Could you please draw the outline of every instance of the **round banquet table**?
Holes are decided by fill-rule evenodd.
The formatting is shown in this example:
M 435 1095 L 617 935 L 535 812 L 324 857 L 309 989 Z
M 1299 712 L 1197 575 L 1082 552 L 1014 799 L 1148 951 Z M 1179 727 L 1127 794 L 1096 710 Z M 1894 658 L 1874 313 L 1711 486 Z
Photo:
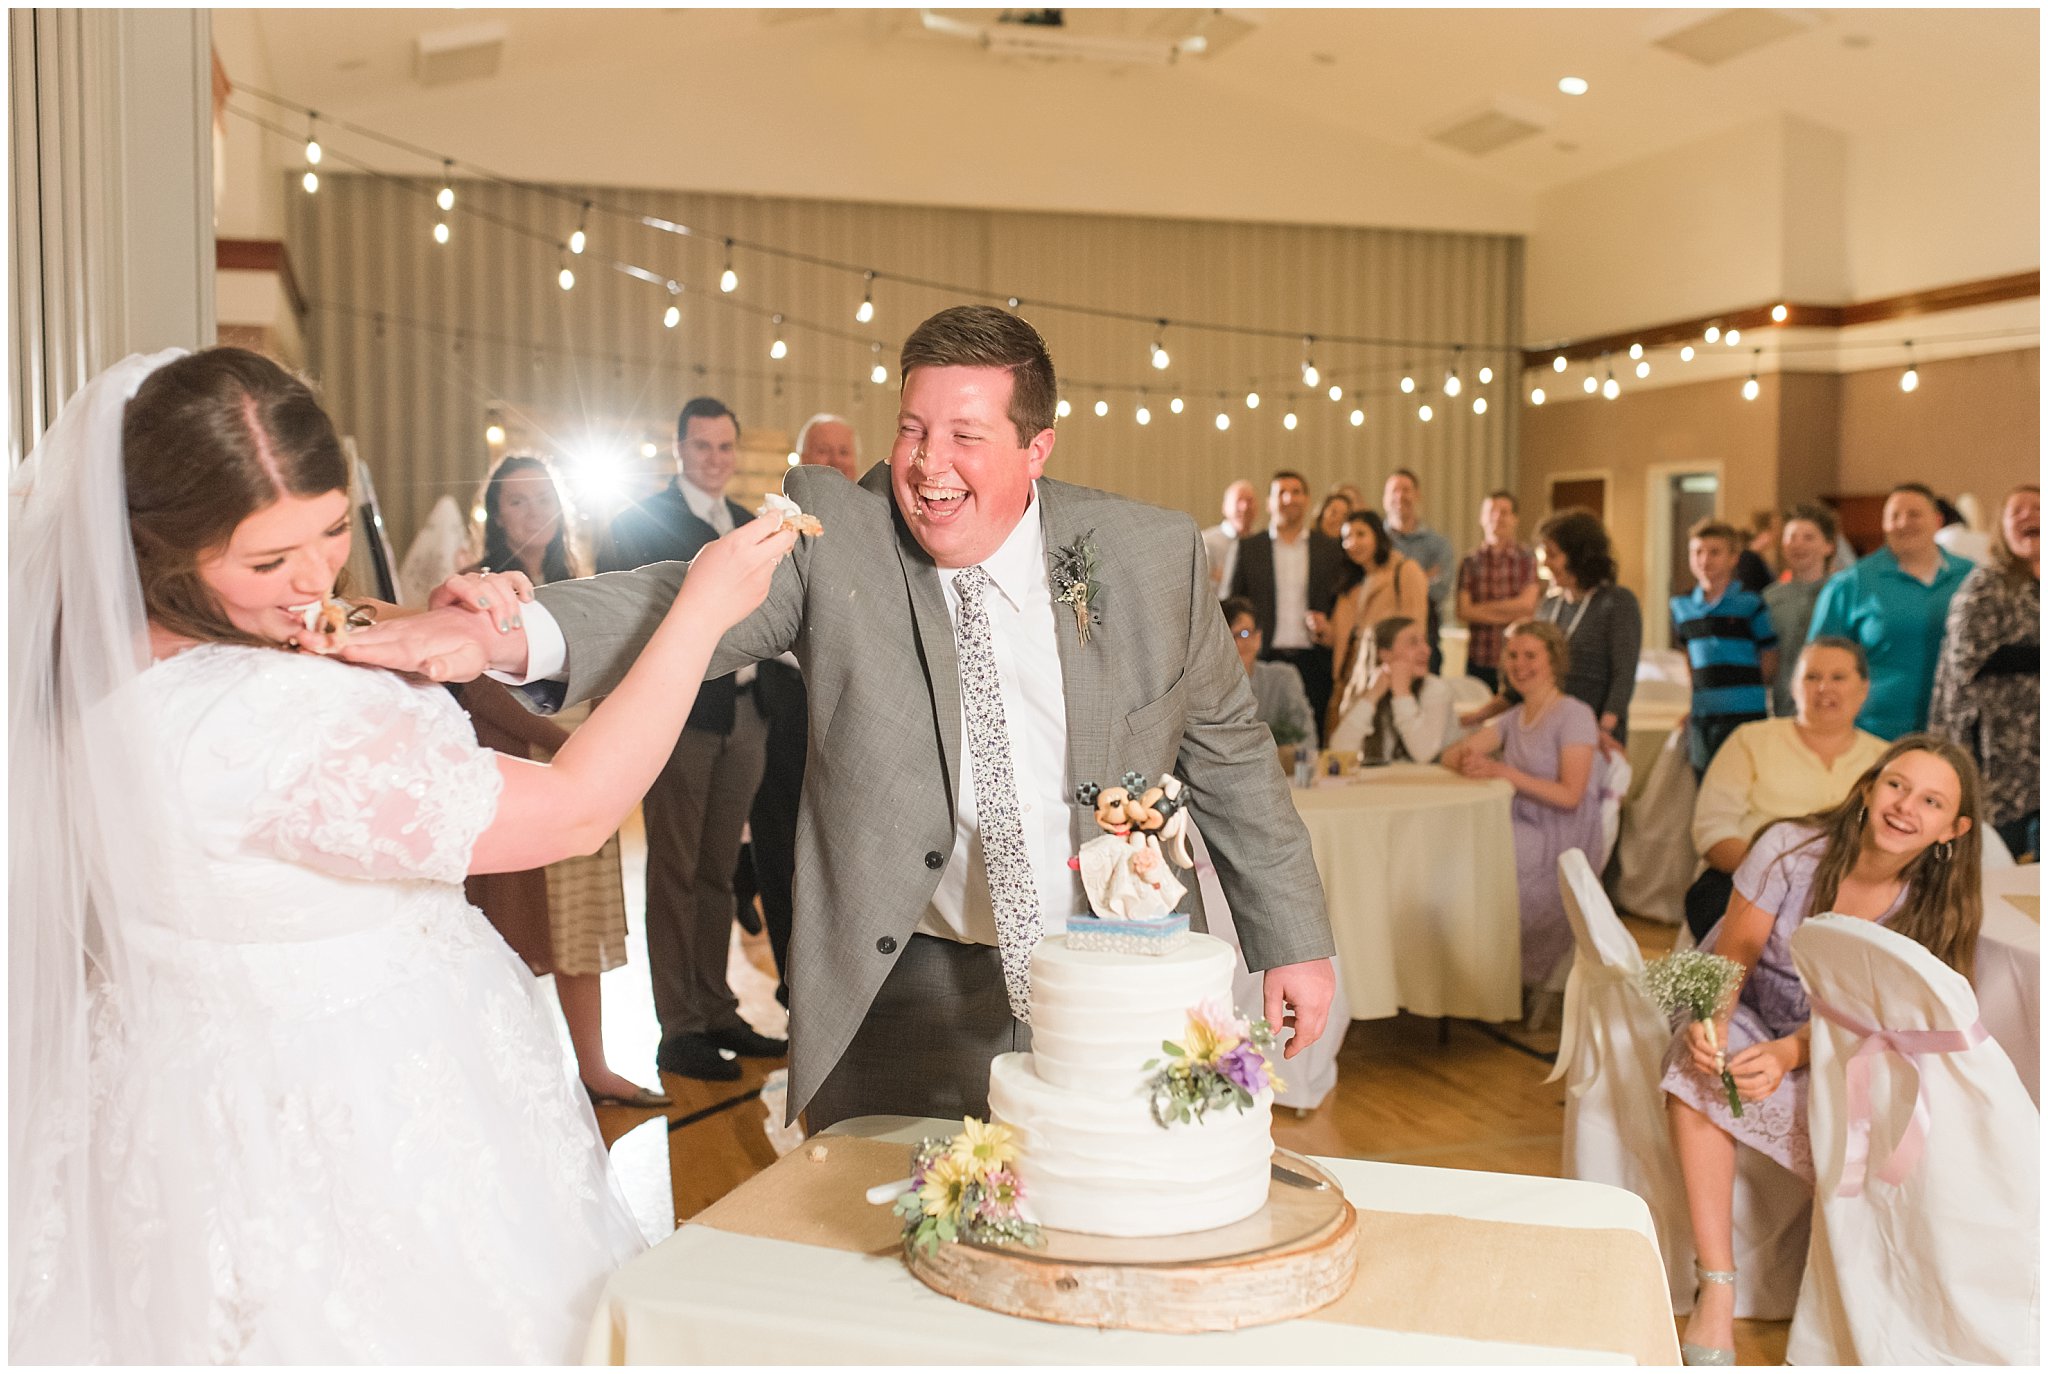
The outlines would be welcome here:
M 2039 998 L 2040 864 L 1986 869 L 1984 877 L 1984 912 L 1977 953 L 1974 982 L 1983 1025 L 2009 1057 L 2032 1098 L 2039 1104 Z
M 1503 780 L 1469 780 L 1436 765 L 1396 764 L 1293 792 L 1293 801 L 1311 836 L 1315 861 L 1326 892 L 1342 987 L 1353 1019 L 1387 1018 L 1401 1012 L 1502 1022 L 1521 1016 L 1519 907 L 1510 812 L 1514 789 Z

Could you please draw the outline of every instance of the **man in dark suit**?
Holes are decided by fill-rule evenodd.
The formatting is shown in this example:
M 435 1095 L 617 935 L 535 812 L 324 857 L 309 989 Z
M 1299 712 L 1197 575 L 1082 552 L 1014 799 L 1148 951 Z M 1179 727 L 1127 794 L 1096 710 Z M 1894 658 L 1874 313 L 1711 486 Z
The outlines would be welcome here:
M 663 1033 L 656 1061 L 663 1072 L 726 1082 L 741 1076 L 733 1055 L 780 1057 L 788 1042 L 759 1035 L 742 1019 L 725 975 L 733 909 L 732 877 L 747 816 L 764 771 L 767 724 L 756 699 L 756 669 L 752 664 L 704 683 L 671 758 L 643 802 L 647 832 L 646 921 L 654 1000 Z M 616 516 L 601 572 L 693 558 L 702 547 L 753 516 L 723 496 L 737 462 L 739 429 L 735 415 L 716 398 L 696 397 L 680 413 L 674 449 L 680 473 L 667 486 Z
M 1319 727 L 1326 717 L 1333 684 L 1333 662 L 1328 619 L 1336 600 L 1344 556 L 1340 543 L 1308 526 L 1309 500 L 1307 481 L 1298 473 L 1284 470 L 1274 473 L 1269 486 L 1269 526 L 1262 534 L 1242 539 L 1228 595 L 1250 599 L 1265 645 L 1262 658 L 1289 663 L 1297 668 Z

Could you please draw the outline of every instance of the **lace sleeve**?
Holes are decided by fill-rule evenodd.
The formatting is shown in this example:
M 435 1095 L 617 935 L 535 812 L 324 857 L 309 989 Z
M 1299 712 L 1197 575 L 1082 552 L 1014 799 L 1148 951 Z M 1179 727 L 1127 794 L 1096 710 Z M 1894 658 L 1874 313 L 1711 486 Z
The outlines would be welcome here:
M 495 813 L 501 783 L 495 754 L 478 746 L 468 720 L 446 690 L 407 682 L 395 675 L 318 660 L 265 654 L 267 660 L 227 691 L 198 724 L 186 754 L 188 777 L 209 814 L 206 827 L 215 848 L 265 855 L 347 878 L 462 881 L 475 843 Z

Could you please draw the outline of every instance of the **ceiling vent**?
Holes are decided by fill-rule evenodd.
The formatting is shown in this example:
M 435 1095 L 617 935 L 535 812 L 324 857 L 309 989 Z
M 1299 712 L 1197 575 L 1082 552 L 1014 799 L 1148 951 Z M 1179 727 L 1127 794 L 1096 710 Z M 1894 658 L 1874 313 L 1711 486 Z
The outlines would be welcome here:
M 1473 157 L 1484 156 L 1541 132 L 1546 123 L 1538 112 L 1522 107 L 1511 107 L 1508 102 L 1497 100 L 1461 115 L 1429 131 L 1428 136 L 1433 141 Z
M 1821 20 L 1812 10 L 1733 9 L 1713 12 L 1707 18 L 1685 23 L 1652 39 L 1653 45 L 1707 67 L 1716 66 L 1779 40 L 1809 30 Z
M 491 76 L 498 70 L 506 31 L 502 25 L 491 23 L 474 25 L 421 34 L 415 38 L 413 71 L 414 79 L 424 86 L 437 86 Z

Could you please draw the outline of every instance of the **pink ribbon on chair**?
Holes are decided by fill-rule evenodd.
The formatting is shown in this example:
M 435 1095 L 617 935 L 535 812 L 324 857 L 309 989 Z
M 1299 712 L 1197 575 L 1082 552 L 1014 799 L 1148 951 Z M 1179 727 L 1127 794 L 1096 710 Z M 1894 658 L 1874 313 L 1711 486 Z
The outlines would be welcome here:
M 1861 1039 L 1846 1063 L 1848 1127 L 1842 1180 L 1835 1195 L 1851 1199 L 1860 1195 L 1868 1170 L 1872 1127 L 1869 1080 L 1872 1056 L 1888 1052 L 1911 1061 L 1916 1077 L 1914 1104 L 1909 1122 L 1887 1159 L 1879 1166 L 1878 1177 L 1895 1185 L 1902 1183 L 1918 1161 L 1931 1125 L 1919 1060 L 1922 1055 L 1967 1051 L 1990 1037 L 1981 1020 L 1965 1030 L 1891 1030 L 1870 1026 L 1814 998 L 1809 998 L 1813 1013 Z

